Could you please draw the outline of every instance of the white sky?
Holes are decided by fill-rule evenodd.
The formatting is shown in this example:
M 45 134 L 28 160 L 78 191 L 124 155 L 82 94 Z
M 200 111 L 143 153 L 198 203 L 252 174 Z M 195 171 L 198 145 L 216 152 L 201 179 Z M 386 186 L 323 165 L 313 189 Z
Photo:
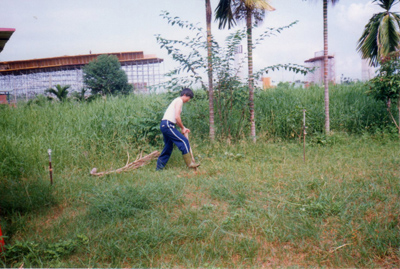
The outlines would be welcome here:
M 190 33 L 171 26 L 159 15 L 163 9 L 173 15 L 200 25 L 205 29 L 205 0 L 199 0 L 42 0 L 0 0 L 0 28 L 15 28 L 16 30 L 0 55 L 0 61 L 9 61 L 82 54 L 99 53 L 134 51 L 142 51 L 146 54 L 153 54 L 164 59 L 163 68 L 167 73 L 175 64 L 170 56 L 157 44 L 155 35 L 160 34 L 166 38 L 176 39 L 183 38 Z M 255 71 L 265 66 L 288 63 L 303 64 L 305 60 L 313 57 L 315 52 L 323 50 L 323 27 L 322 0 L 270 0 L 276 11 L 268 13 L 262 27 L 278 27 L 287 25 L 298 19 L 298 24 L 277 36 L 266 39 L 262 44 L 257 46 L 254 52 Z M 373 14 L 381 11 L 380 7 L 368 0 L 341 0 L 334 6 L 329 5 L 328 17 L 329 35 L 329 53 L 335 55 L 336 63 L 336 77 L 342 76 L 361 79 L 361 59 L 356 50 L 357 42 L 365 26 Z M 305 79 L 300 75 L 278 71 L 269 74 L 275 81 L 301 79 Z M 230 31 L 218 29 L 215 22 L 212 30 L 218 41 L 223 39 Z M 218 0 L 211 0 L 212 9 L 215 10 Z M 400 8 L 398 3 L 393 11 L 399 12 Z M 255 35 L 262 30 L 255 30 Z M 244 27 L 243 23 L 238 27 Z

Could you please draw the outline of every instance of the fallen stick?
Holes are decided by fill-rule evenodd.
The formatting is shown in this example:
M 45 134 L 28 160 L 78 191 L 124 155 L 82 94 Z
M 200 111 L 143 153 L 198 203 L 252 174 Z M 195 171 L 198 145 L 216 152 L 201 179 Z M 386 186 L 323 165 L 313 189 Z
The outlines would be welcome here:
M 157 158 L 161 154 L 157 151 L 155 151 L 151 153 L 150 154 L 143 157 L 140 155 L 134 162 L 128 163 L 123 167 L 115 170 L 111 170 L 102 172 L 97 172 L 97 168 L 93 168 L 90 173 L 91 175 L 96 176 L 102 176 L 113 173 L 118 173 L 133 170 L 138 168 L 147 164 L 152 160 Z M 129 159 L 129 154 L 128 156 L 128 161 Z

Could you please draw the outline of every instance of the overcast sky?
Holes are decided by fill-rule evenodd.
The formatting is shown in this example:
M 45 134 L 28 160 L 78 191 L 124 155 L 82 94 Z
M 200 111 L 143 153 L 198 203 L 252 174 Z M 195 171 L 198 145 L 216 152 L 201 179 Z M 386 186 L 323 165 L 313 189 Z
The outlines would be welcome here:
M 156 41 L 155 35 L 160 34 L 164 37 L 174 39 L 183 38 L 190 33 L 171 26 L 159 15 L 163 9 L 173 15 L 205 27 L 205 0 L 199 0 L 56 0 L 0 0 L 0 28 L 15 28 L 16 30 L 0 55 L 0 61 L 10 61 L 83 54 L 135 51 L 142 51 L 146 54 L 153 54 L 164 59 L 163 71 L 168 72 L 175 64 L 166 51 L 160 48 Z M 254 52 L 255 71 L 265 66 L 288 63 L 303 64 L 305 60 L 313 57 L 315 52 L 323 50 L 323 19 L 322 0 L 270 0 L 276 10 L 268 13 L 263 23 L 255 33 L 261 32 L 264 27 L 278 27 L 287 25 L 296 20 L 300 21 L 296 25 L 277 36 L 266 39 L 262 44 L 257 46 Z M 329 5 L 328 17 L 329 33 L 329 54 L 335 55 L 337 80 L 342 76 L 361 79 L 361 59 L 356 50 L 357 42 L 365 26 L 373 14 L 381 11 L 380 7 L 368 0 L 341 0 L 334 6 Z M 273 80 L 279 81 L 283 80 L 304 79 L 301 75 L 278 71 L 269 74 Z M 212 30 L 218 41 L 223 40 L 229 32 L 228 30 L 218 30 L 215 23 Z M 216 8 L 218 0 L 211 0 L 212 10 Z M 394 11 L 400 11 L 400 5 L 396 5 Z M 243 23 L 237 27 L 244 27 Z

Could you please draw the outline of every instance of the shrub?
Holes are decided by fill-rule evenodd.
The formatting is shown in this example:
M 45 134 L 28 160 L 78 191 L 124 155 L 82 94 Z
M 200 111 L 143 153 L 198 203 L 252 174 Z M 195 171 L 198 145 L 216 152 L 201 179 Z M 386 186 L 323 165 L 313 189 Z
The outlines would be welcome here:
M 83 67 L 83 73 L 84 82 L 87 86 L 92 92 L 92 94 L 115 94 L 119 93 L 126 94 L 133 90 L 133 86 L 128 83 L 128 79 L 126 73 L 122 69 L 117 57 L 113 55 L 101 55 L 91 62 Z

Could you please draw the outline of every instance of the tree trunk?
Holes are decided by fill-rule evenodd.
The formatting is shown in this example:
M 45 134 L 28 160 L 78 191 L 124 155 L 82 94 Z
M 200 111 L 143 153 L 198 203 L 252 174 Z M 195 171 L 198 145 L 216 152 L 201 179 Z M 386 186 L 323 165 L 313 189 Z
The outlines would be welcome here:
M 210 139 L 212 142 L 215 138 L 214 117 L 213 82 L 213 76 L 212 71 L 213 73 L 212 56 L 212 45 L 211 24 L 212 12 L 211 7 L 210 0 L 205 0 L 206 9 L 206 13 L 207 35 L 207 41 L 208 63 L 208 80 L 209 106 L 209 123 L 210 127 L 209 132 Z
M 248 76 L 249 98 L 250 118 L 251 132 L 251 136 L 253 140 L 253 142 L 256 142 L 255 118 L 254 113 L 254 85 L 253 68 L 252 47 L 252 17 L 251 10 L 247 8 L 247 20 L 246 24 L 247 30 L 247 36 L 248 58 Z
M 330 133 L 330 127 L 329 106 L 329 91 L 328 70 L 328 20 L 328 0 L 324 0 L 323 5 L 323 15 L 324 23 L 323 27 L 324 37 L 324 91 L 325 113 L 325 133 L 328 134 Z

